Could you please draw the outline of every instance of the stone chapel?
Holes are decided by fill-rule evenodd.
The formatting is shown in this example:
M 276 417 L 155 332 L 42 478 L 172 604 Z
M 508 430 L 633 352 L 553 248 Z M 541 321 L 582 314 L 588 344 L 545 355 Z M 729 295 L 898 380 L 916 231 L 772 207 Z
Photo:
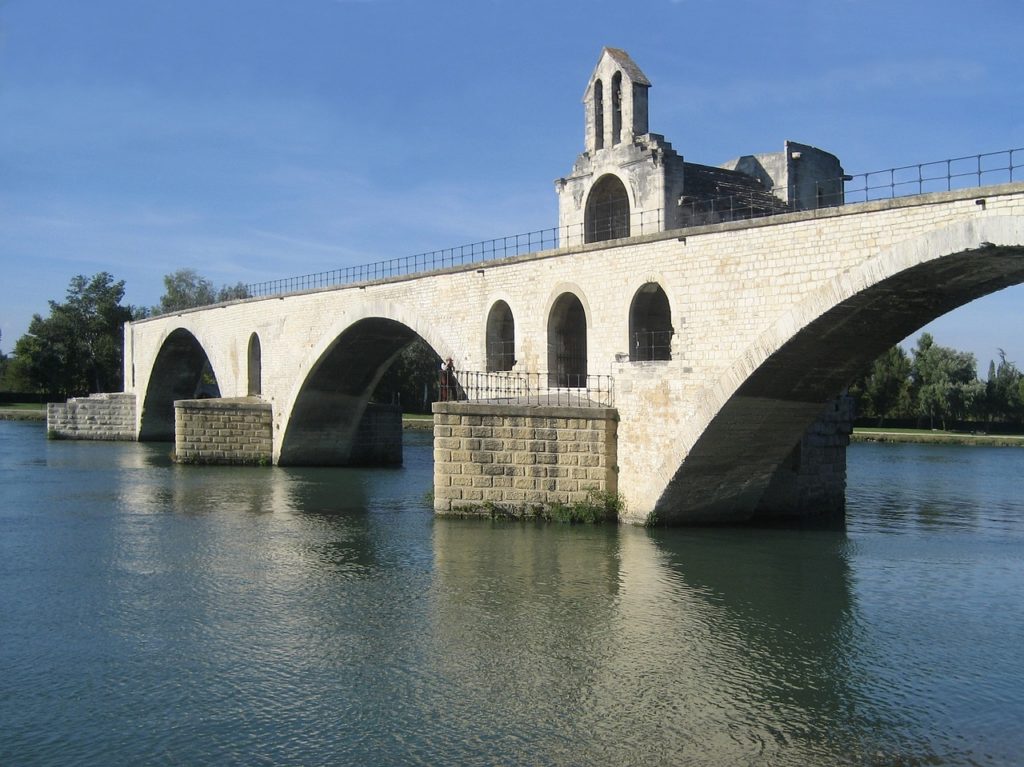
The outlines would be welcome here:
M 626 51 L 605 47 L 582 96 L 585 112 L 585 144 L 569 175 L 554 182 L 559 199 L 559 224 L 570 242 L 597 242 L 682 227 L 843 204 L 843 170 L 836 156 L 803 143 L 786 141 L 782 152 L 742 156 L 717 167 L 687 162 L 661 134 L 649 132 L 647 95 L 652 84 Z

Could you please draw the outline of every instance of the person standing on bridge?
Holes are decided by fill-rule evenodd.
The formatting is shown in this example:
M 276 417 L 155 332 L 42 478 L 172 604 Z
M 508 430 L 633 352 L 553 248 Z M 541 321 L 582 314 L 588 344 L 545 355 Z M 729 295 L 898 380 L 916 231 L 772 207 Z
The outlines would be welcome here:
M 450 356 L 440 364 L 440 378 L 439 382 L 440 388 L 440 401 L 447 401 L 454 398 L 455 390 L 455 367 L 452 359 Z

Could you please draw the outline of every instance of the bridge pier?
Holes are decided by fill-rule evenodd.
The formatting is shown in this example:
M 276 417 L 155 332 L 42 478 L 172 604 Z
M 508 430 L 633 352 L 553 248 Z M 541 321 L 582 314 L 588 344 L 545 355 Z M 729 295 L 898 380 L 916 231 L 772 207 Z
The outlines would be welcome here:
M 607 407 L 578 407 L 462 402 L 434 402 L 434 509 L 439 515 L 488 516 L 495 510 L 515 516 L 532 516 L 540 509 L 586 501 L 592 491 L 615 493 L 617 489 L 617 410 Z
M 821 416 L 807 430 L 787 458 L 775 471 L 765 492 L 754 511 L 753 522 L 776 521 L 795 521 L 826 524 L 843 522 L 845 511 L 846 470 L 846 450 L 850 440 L 854 415 L 853 399 L 843 395 L 827 405 Z
M 174 402 L 175 460 L 182 463 L 243 465 L 270 464 L 272 457 L 272 405 L 255 397 L 179 400 Z
M 183 463 L 237 465 L 268 464 L 273 463 L 273 409 L 271 403 L 251 397 L 178 400 L 174 402 L 175 423 L 174 428 L 176 460 Z M 400 465 L 402 461 L 402 431 L 401 410 L 400 406 L 371 403 L 366 405 L 355 428 L 344 433 L 318 431 L 308 435 L 308 443 L 302 448 L 311 459 L 298 465 Z

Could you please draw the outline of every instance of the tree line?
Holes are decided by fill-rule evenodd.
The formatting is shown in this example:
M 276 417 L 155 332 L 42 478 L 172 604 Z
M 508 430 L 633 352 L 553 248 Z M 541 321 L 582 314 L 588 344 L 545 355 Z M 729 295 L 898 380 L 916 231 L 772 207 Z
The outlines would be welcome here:
M 981 381 L 977 375 L 974 354 L 938 345 L 929 333 L 922 333 L 910 353 L 899 346 L 893 346 L 872 363 L 849 387 L 849 394 L 856 400 L 859 419 L 881 425 L 898 423 L 923 428 L 958 428 L 1019 429 L 1024 423 L 1024 377 L 1013 361 L 1007 360 L 1004 350 L 998 349 L 999 361 L 990 361 L 986 381 Z
M 27 331 L 15 344 L 12 355 L 0 355 L 0 391 L 45 394 L 65 398 L 107 391 L 120 391 L 123 387 L 123 326 L 125 322 L 219 302 L 249 297 L 248 291 L 243 283 L 215 288 L 214 284 L 191 269 L 180 269 L 163 277 L 165 291 L 157 305 L 152 307 L 124 305 L 125 282 L 104 271 L 89 277 L 77 275 L 71 279 L 63 302 L 49 301 L 49 315 L 34 314 Z

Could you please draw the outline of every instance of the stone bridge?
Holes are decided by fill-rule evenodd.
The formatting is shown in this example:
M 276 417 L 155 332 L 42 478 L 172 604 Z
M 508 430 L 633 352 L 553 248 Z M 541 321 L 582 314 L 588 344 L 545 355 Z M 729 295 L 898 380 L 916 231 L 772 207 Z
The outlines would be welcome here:
M 691 523 L 738 521 L 773 514 L 808 516 L 842 512 L 845 495 L 845 451 L 850 419 L 839 396 L 855 375 L 883 351 L 940 315 L 981 296 L 1024 281 L 1024 185 L 1016 183 L 846 205 L 846 176 L 835 155 L 788 140 L 782 152 L 743 156 L 716 168 L 687 161 L 647 125 L 649 80 L 624 50 L 605 48 L 583 94 L 585 147 L 567 176 L 556 180 L 562 248 L 400 277 L 245 300 L 134 322 L 125 327 L 125 393 L 51 408 L 50 429 L 66 436 L 175 440 L 179 460 L 337 465 L 398 460 L 397 413 L 370 405 L 375 386 L 396 355 L 417 337 L 455 364 L 465 385 L 477 370 L 490 376 L 486 386 L 530 384 L 528 404 L 512 405 L 498 389 L 472 390 L 476 402 L 435 403 L 435 509 L 443 514 L 495 506 L 521 510 L 574 502 L 593 489 L 617 492 L 626 502 L 625 520 Z M 949 162 L 935 178 L 914 175 L 917 191 L 964 178 Z M 615 405 L 590 390 L 595 375 L 611 385 Z M 1015 149 L 994 178 L 1013 181 Z M 879 192 L 866 175 L 862 189 L 866 199 Z M 970 174 L 980 185 L 984 166 L 980 156 Z
M 572 375 L 608 375 L 614 382 L 614 448 L 603 457 L 610 481 L 626 502 L 625 520 L 694 523 L 744 520 L 765 513 L 807 513 L 813 503 L 793 481 L 816 471 L 813 427 L 864 365 L 927 322 L 978 297 L 1024 281 L 1024 184 L 1016 183 L 826 208 L 602 241 L 404 277 L 234 302 L 130 323 L 125 330 L 125 391 L 138 402 L 134 430 L 139 439 L 171 439 L 175 437 L 174 401 L 194 398 L 207 368 L 225 400 L 259 405 L 267 415 L 269 458 L 276 464 L 344 464 L 352 459 L 352 443 L 375 385 L 396 354 L 418 336 L 442 358 L 452 357 L 458 370 L 511 370 L 506 375 L 534 373 L 565 391 L 579 384 Z M 438 509 L 444 511 L 491 497 L 467 476 L 460 488 L 439 475 Z M 458 435 L 442 424 L 436 444 Z M 453 448 L 435 450 L 442 463 L 452 458 Z M 845 470 L 832 483 L 841 496 Z M 583 471 L 570 488 L 585 488 Z M 518 449 L 531 450 L 530 433 Z

